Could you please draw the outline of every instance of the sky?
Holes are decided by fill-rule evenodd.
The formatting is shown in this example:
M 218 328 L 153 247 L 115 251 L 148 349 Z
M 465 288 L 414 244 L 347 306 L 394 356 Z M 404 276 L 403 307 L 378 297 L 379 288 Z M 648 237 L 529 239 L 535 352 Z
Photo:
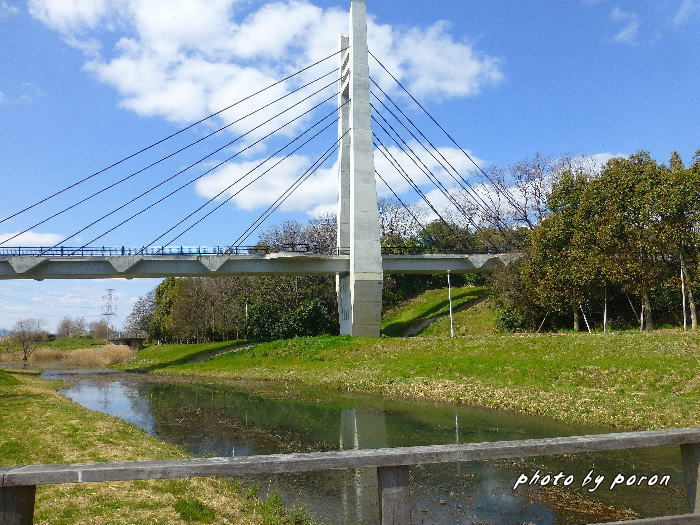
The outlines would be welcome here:
M 536 154 L 594 156 L 598 161 L 644 149 L 662 162 L 676 149 L 687 161 L 700 144 L 700 0 L 544 0 L 532 2 L 453 0 L 410 2 L 368 0 L 370 49 L 428 109 L 480 166 L 507 166 Z M 324 0 L 27 0 L 0 0 L 0 221 L 27 206 L 339 50 L 339 33 L 347 32 L 349 2 Z M 23 213 L 0 223 L 0 246 L 103 245 L 230 245 L 260 213 L 316 161 L 338 139 L 335 120 L 337 55 L 287 80 Z M 137 298 L 156 286 L 159 280 L 0 281 L 0 328 L 10 328 L 18 318 L 41 318 L 51 330 L 64 315 L 99 319 L 105 288 L 115 289 L 118 327 Z M 304 221 L 335 210 L 337 170 L 333 154 L 260 229 L 288 218 Z M 372 60 L 370 74 L 465 176 L 480 184 L 478 171 Z M 380 154 L 375 156 L 377 168 L 408 203 L 419 199 Z M 392 150 L 439 207 L 448 205 L 394 146 Z M 183 185 L 182 189 L 112 231 L 113 227 Z M 194 142 L 199 142 L 141 172 L 149 165 Z M 318 121 L 322 121 L 286 149 L 280 149 Z M 276 166 L 277 161 L 310 138 L 309 142 Z M 44 222 L 48 217 L 88 197 L 86 201 Z M 389 196 L 389 190 L 378 181 L 378 195 Z M 89 196 L 124 178 L 128 178 L 93 197 Z M 188 230 L 189 226 L 211 210 L 211 214 Z M 243 243 L 254 244 L 257 231 Z M 240 187 L 266 171 L 247 188 Z

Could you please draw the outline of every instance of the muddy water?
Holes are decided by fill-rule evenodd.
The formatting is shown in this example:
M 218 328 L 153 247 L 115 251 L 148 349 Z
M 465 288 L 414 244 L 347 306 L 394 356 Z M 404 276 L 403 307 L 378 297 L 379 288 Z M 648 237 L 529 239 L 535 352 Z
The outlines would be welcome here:
M 74 382 L 62 393 L 82 405 L 123 419 L 166 441 L 181 446 L 194 456 L 244 456 L 260 454 L 508 440 L 607 432 L 613 429 L 567 425 L 536 417 L 436 403 L 394 400 L 373 396 L 315 392 L 285 392 L 270 390 L 262 394 L 237 387 L 169 383 L 134 374 L 68 375 L 56 370 L 46 375 Z M 659 448 L 577 456 L 416 467 L 410 470 L 414 523 L 503 524 L 527 523 L 542 524 L 608 521 L 620 516 L 604 506 L 631 509 L 644 516 L 687 513 L 679 453 L 676 447 Z M 369 469 L 245 478 L 244 483 L 257 485 L 263 495 L 279 491 L 286 504 L 302 504 L 319 522 L 333 524 L 366 524 L 378 522 L 376 473 Z M 562 473 L 573 475 L 575 481 L 563 494 L 526 485 L 513 491 L 513 486 L 521 473 L 531 476 L 539 469 L 541 475 Z M 609 490 L 610 482 L 616 474 L 672 477 L 668 487 L 624 486 Z M 593 494 L 580 485 L 590 470 L 606 479 Z M 590 500 L 602 503 L 603 507 L 590 504 Z

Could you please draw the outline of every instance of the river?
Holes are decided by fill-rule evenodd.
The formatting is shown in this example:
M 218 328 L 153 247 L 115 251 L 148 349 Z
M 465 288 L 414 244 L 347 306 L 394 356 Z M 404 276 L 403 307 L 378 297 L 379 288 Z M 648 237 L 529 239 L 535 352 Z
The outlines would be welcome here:
M 194 456 L 244 456 L 260 454 L 457 443 L 521 439 L 610 432 L 611 428 L 570 425 L 525 415 L 432 402 L 389 399 L 383 397 L 316 391 L 290 391 L 274 385 L 230 386 L 215 384 L 184 384 L 137 374 L 88 374 L 56 370 L 44 373 L 46 377 L 68 380 L 73 384 L 61 393 L 85 407 L 124 419 L 166 442 L 181 446 Z M 414 523 L 437 524 L 562 524 L 606 521 L 619 516 L 582 498 L 615 507 L 631 509 L 646 517 L 687 512 L 680 457 L 676 446 L 598 454 L 415 467 L 410 470 Z M 332 524 L 375 524 L 378 518 L 376 473 L 370 469 L 247 477 L 241 482 L 257 486 L 262 496 L 278 491 L 286 504 L 302 504 L 318 522 Z M 562 473 L 574 475 L 574 483 L 564 493 L 527 485 L 512 490 L 520 473 L 530 476 L 539 468 L 541 475 Z M 669 487 L 625 486 L 609 490 L 610 481 L 616 474 L 671 475 Z M 580 485 L 590 470 L 606 479 L 593 494 Z

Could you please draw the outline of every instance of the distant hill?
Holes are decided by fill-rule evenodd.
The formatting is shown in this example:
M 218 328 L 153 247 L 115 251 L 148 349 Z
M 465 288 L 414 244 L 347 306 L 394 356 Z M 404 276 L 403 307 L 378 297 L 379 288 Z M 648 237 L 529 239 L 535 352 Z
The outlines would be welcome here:
M 5 329 L 0 329 L 0 337 L 3 337 L 10 334 L 10 331 Z

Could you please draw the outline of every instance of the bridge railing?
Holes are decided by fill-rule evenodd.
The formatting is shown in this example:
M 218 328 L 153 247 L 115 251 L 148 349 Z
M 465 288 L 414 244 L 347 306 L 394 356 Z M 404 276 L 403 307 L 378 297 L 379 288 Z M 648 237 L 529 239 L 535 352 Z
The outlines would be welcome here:
M 325 254 L 329 255 L 340 254 L 341 250 L 336 248 L 328 248 L 315 244 L 298 243 L 292 244 L 241 246 L 230 247 L 222 246 L 175 246 L 153 247 L 131 247 L 127 246 L 115 247 L 99 246 L 74 247 L 62 246 L 49 248 L 45 247 L 0 247 L 0 257 L 19 256 L 42 256 L 46 257 L 79 256 L 84 257 L 93 256 L 174 256 L 209 255 L 262 255 L 274 253 L 296 253 Z
M 318 244 L 296 243 L 290 244 L 239 246 L 232 247 L 216 246 L 173 246 L 151 247 L 134 247 L 122 246 L 114 247 L 102 246 L 70 247 L 66 246 L 52 247 L 0 247 L 0 257 L 23 256 L 63 257 L 72 256 L 88 257 L 125 256 L 181 256 L 204 255 L 264 255 L 278 253 L 293 253 L 323 255 L 349 255 L 350 249 L 346 247 L 329 247 Z M 435 253 L 461 255 L 505 253 L 513 249 L 507 246 L 491 247 L 475 250 L 445 250 L 429 247 L 406 245 L 381 246 L 382 254 L 387 255 L 422 255 Z
M 476 461 L 596 452 L 670 445 L 680 446 L 690 514 L 624 522 L 642 524 L 699 524 L 700 517 L 700 428 L 688 428 L 539 439 L 445 445 L 353 450 L 308 453 L 130 462 L 23 466 L 0 469 L 0 517 L 5 525 L 20 525 L 32 523 L 36 485 L 51 484 L 246 475 L 320 471 L 338 469 L 377 468 L 378 496 L 382 524 L 410 524 L 409 467 L 413 465 Z

